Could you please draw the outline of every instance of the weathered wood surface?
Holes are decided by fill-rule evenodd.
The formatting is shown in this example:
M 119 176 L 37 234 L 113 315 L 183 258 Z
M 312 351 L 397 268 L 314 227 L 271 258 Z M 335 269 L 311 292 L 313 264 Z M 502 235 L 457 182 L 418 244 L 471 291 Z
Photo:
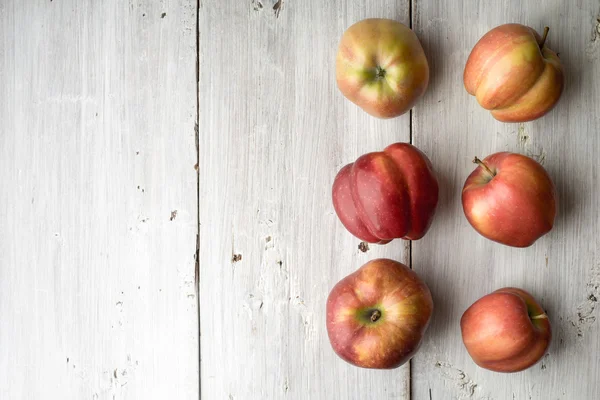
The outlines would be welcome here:
M 1 0 L 0 9 L 0 329 L 0 399 L 194 399 L 199 397 L 197 302 L 194 284 L 194 270 L 197 226 L 195 125 L 196 115 L 196 2 L 187 0 L 164 2 L 136 2 L 81 0 L 28 1 Z
M 413 142 L 429 155 L 441 178 L 441 207 L 430 232 L 422 241 L 413 243 L 413 267 L 430 285 L 437 308 L 421 351 L 412 362 L 413 398 L 421 400 L 457 399 L 571 399 L 592 400 L 600 398 L 600 360 L 600 333 L 597 301 L 600 297 L 599 221 L 600 193 L 597 188 L 600 183 L 598 158 L 600 117 L 600 4 L 597 0 L 484 2 L 480 1 L 449 2 L 437 0 L 414 0 L 413 25 L 425 48 L 432 70 L 431 84 L 423 100 L 413 111 Z M 551 113 L 537 121 L 523 124 L 503 124 L 495 121 L 463 88 L 462 73 L 470 51 L 480 37 L 493 27 L 508 22 L 525 23 L 541 32 L 546 25 L 551 27 L 547 44 L 560 55 L 566 70 L 566 87 L 562 99 Z M 469 225 L 462 212 L 460 193 L 465 179 L 474 168 L 471 161 L 475 155 L 482 157 L 503 149 L 533 156 L 543 163 L 557 184 L 560 206 L 555 229 L 529 249 L 513 249 L 482 239 Z M 476 367 L 462 346 L 459 321 L 464 310 L 480 296 L 506 285 L 522 287 L 533 294 L 547 311 L 553 326 L 554 339 L 545 358 L 532 369 L 516 374 L 496 374 Z
M 382 398 L 413 399 L 600 399 L 598 300 L 600 293 L 598 161 L 600 114 L 600 5 L 597 0 L 502 2 L 419 0 L 344 1 L 284 0 L 134 2 L 57 0 L 44 2 L 0 0 L 0 351 L 0 397 L 10 399 L 165 399 L 234 399 L 359 399 Z M 437 308 L 423 346 L 411 364 L 394 371 L 368 371 L 345 364 L 331 351 L 324 325 L 325 300 L 333 284 L 366 262 L 381 255 L 410 263 L 431 287 Z M 431 158 L 441 180 L 441 204 L 429 234 L 411 246 L 401 240 L 363 252 L 336 219 L 329 196 L 335 172 L 358 156 L 410 138 Z M 522 22 L 538 29 L 550 26 L 549 46 L 559 52 L 567 73 L 566 91 L 556 109 L 540 120 L 522 125 L 497 122 L 463 90 L 462 73 L 469 51 L 484 32 L 504 22 Z M 410 115 L 383 122 L 369 116 L 343 98 L 335 86 L 334 61 L 339 37 L 350 24 L 366 17 L 391 17 L 408 24 L 412 23 L 425 48 L 432 69 L 429 90 Z M 558 184 L 560 210 L 555 230 L 529 249 L 510 249 L 483 239 L 466 223 L 460 203 L 460 189 L 473 167 L 470 159 L 501 150 L 517 151 L 540 159 Z M 554 340 L 544 361 L 527 371 L 512 375 L 495 374 L 476 367 L 461 344 L 459 322 L 462 312 L 479 297 L 506 284 L 530 290 L 546 309 L 554 326 Z M 197 204 L 194 133 L 197 99 L 199 107 L 200 322 L 194 285 Z M 199 93 L 196 86 L 196 60 L 199 64 Z
M 200 51 L 200 284 L 201 390 L 203 399 L 400 399 L 409 397 L 409 365 L 397 370 L 382 372 L 354 368 L 337 358 L 328 342 L 324 314 L 326 298 L 333 284 L 367 261 L 380 255 L 408 262 L 407 244 L 400 241 L 362 253 L 357 247 L 360 242 L 345 231 L 335 216 L 330 197 L 332 181 L 340 168 L 366 151 L 376 151 L 395 141 L 409 141 L 409 115 L 389 121 L 376 120 L 345 100 L 335 85 L 334 64 L 339 39 L 349 24 L 370 16 L 389 16 L 409 24 L 408 1 L 285 1 L 274 11 L 275 0 L 245 1 L 204 1 L 199 11 Z

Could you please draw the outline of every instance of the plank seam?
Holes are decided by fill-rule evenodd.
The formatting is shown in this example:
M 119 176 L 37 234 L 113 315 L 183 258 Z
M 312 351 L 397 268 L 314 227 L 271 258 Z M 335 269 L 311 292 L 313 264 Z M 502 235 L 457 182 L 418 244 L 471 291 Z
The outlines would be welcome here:
M 409 399 L 413 399 L 413 387 L 412 383 L 413 377 L 413 360 L 411 359 L 408 364 L 409 371 L 408 390 Z M 414 144 L 413 135 L 413 118 L 414 116 L 412 107 L 409 112 L 409 140 L 410 144 Z M 409 24 L 410 29 L 413 30 L 413 0 L 408 0 Z M 409 267 L 412 271 L 413 268 L 412 255 L 412 240 L 410 240 L 408 247 L 408 257 Z
M 199 271 L 199 258 L 200 236 L 200 188 L 199 173 L 200 169 L 199 146 L 199 121 L 200 105 L 199 101 L 200 91 L 200 71 L 199 62 L 200 40 L 200 34 L 199 30 L 200 24 L 200 16 L 201 0 L 196 0 L 196 50 L 196 113 L 195 132 L 196 158 L 196 172 L 197 190 L 196 197 L 197 219 L 197 227 L 195 261 L 195 286 L 196 296 L 197 318 L 198 364 L 198 399 L 200 400 L 202 396 L 201 388 L 202 384 L 201 371 L 202 366 L 201 361 L 201 337 L 200 314 Z

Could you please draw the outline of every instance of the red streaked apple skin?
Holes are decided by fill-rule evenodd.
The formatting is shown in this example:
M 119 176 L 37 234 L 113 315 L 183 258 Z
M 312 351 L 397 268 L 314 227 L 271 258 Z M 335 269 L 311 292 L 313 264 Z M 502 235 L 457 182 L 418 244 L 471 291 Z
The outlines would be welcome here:
M 418 350 L 423 336 L 429 324 L 433 308 L 433 301 L 427 285 L 418 277 L 416 273 L 403 264 L 389 259 L 375 259 L 365 264 L 356 271 L 344 278 L 336 284 L 329 294 L 326 307 L 326 323 L 329 339 L 335 353 L 346 361 L 358 367 L 378 369 L 390 369 L 399 367 L 410 359 Z M 376 309 L 381 313 L 377 322 L 373 322 L 364 314 Z
M 462 193 L 462 204 L 466 218 L 476 231 L 488 239 L 511 247 L 528 247 L 552 229 L 557 211 L 556 189 L 549 175 L 538 162 L 527 156 L 508 152 L 498 152 L 487 157 L 482 161 L 497 174 L 488 182 L 490 176 L 482 166 L 478 166 L 470 175 L 465 182 Z
M 349 27 L 343 34 L 339 44 L 336 60 L 336 81 L 339 89 L 344 96 L 370 114 L 379 118 L 392 118 L 406 113 L 425 92 L 429 81 L 429 70 L 428 63 L 421 45 L 415 33 L 408 27 L 397 21 L 379 18 L 369 18 L 358 22 Z M 378 71 L 384 71 L 383 76 L 378 76 Z
M 539 118 L 549 112 L 557 103 L 562 93 L 564 84 L 564 73 L 562 65 L 556 53 L 544 45 L 540 48 L 543 40 L 537 32 L 531 28 L 520 24 L 506 24 L 497 27 L 485 34 L 477 43 L 470 54 L 466 64 L 463 77 L 465 88 L 469 94 L 475 96 L 480 105 L 491 112 L 495 119 L 505 122 L 524 122 Z
M 396 238 L 416 240 L 422 238 L 429 229 L 437 207 L 438 197 L 438 184 L 430 162 L 426 155 L 414 146 L 406 143 L 394 143 L 380 152 L 374 152 L 363 155 L 354 162 L 343 167 L 338 173 L 333 183 L 332 196 L 334 208 L 341 222 L 348 231 L 358 238 L 367 242 L 384 244 Z
M 460 323 L 463 342 L 468 352 L 476 364 L 483 368 L 498 372 L 517 372 L 529 368 L 540 360 L 546 352 L 550 344 L 552 335 L 550 322 L 545 312 L 530 294 L 521 289 L 508 287 L 497 290 L 479 299 L 464 312 Z

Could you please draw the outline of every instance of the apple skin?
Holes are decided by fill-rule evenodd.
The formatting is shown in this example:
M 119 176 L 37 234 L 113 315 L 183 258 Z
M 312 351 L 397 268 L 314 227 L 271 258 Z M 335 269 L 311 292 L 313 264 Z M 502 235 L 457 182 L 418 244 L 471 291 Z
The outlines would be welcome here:
M 555 187 L 549 175 L 541 165 L 530 157 L 510 152 L 500 152 L 488 156 L 482 161 L 496 176 L 492 176 L 481 164 L 467 178 L 462 191 L 462 204 L 466 218 L 476 231 L 490 240 L 512 247 L 528 247 L 552 229 L 556 214 L 557 204 Z
M 564 84 L 564 73 L 562 65 L 556 53 L 545 46 L 545 40 L 532 28 L 518 24 L 506 24 L 497 27 L 485 34 L 474 47 L 468 58 L 463 75 L 464 85 L 468 93 L 475 96 L 479 104 L 484 108 L 491 111 L 492 117 L 503 122 L 521 122 L 530 121 L 541 117 L 550 111 L 557 103 L 562 93 Z
M 460 322 L 463 342 L 468 352 L 476 364 L 483 368 L 498 372 L 514 372 L 521 371 L 530 367 L 539 361 L 547 351 L 552 337 L 550 322 L 545 312 L 530 294 L 519 288 L 501 288 L 479 299 L 464 312 Z
M 349 27 L 342 35 L 339 45 L 336 60 L 336 77 L 338 88 L 345 97 L 373 116 L 384 119 L 396 117 L 407 112 L 424 93 L 429 83 L 429 66 L 422 47 L 415 33 L 408 27 L 395 20 L 370 18 L 358 22 Z
M 384 244 L 396 238 L 416 240 L 422 238 L 430 227 L 438 202 L 438 184 L 430 160 L 416 147 L 407 143 L 396 143 L 386 147 L 383 151 L 364 154 L 355 161 L 343 167 L 338 173 L 333 183 L 332 198 L 335 211 L 345 228 L 356 237 L 366 242 Z
M 381 258 L 370 261 L 337 283 L 328 296 L 326 310 L 326 324 L 329 339 L 333 349 L 338 356 L 353 365 L 364 368 L 381 369 L 391 369 L 399 367 L 406 362 L 418 351 L 423 336 L 429 324 L 433 308 L 433 301 L 428 287 L 416 274 L 404 264 L 388 259 Z

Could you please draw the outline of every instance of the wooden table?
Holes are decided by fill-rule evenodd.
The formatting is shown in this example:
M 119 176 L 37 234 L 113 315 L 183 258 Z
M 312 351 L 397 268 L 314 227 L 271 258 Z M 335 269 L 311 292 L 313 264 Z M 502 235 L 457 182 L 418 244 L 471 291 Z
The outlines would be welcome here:
M 1 399 L 223 399 L 548 399 L 593 400 L 600 398 L 600 344 L 597 302 L 600 298 L 599 193 L 600 109 L 600 4 L 598 0 L 501 2 L 421 0 L 336 1 L 298 0 L 173 0 L 167 1 L 1 0 L 0 5 L 0 394 Z M 324 304 L 332 285 L 368 260 L 386 256 L 409 264 L 431 287 L 436 309 L 421 349 L 411 363 L 392 371 L 363 370 L 347 365 L 331 351 L 324 324 Z M 335 216 L 329 195 L 337 170 L 360 155 L 398 141 L 414 143 L 431 158 L 440 180 L 440 205 L 430 232 L 414 243 L 398 240 L 363 252 Z M 462 73 L 470 49 L 487 30 L 506 22 L 520 22 L 540 30 L 550 25 L 549 47 L 559 52 L 566 69 L 566 89 L 557 107 L 548 116 L 526 124 L 497 123 L 463 88 Z M 350 24 L 366 17 L 389 17 L 413 27 L 425 48 L 432 74 L 429 89 L 411 112 L 392 120 L 376 120 L 343 98 L 337 89 L 333 72 L 338 38 Z M 557 183 L 560 212 L 554 230 L 528 249 L 508 248 L 485 240 L 472 229 L 463 215 L 459 192 L 473 165 L 471 159 L 502 150 L 518 152 L 540 160 Z M 478 297 L 507 284 L 522 287 L 539 299 L 552 320 L 554 338 L 547 355 L 534 367 L 518 374 L 497 374 L 476 367 L 461 343 L 459 318 Z

